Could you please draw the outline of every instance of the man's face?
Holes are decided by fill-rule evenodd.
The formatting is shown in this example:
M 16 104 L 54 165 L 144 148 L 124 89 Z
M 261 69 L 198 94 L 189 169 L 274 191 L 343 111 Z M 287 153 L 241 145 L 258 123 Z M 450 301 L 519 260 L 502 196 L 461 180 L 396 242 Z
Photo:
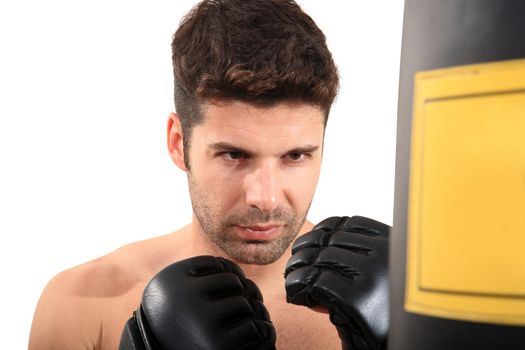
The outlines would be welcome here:
M 259 264 L 272 263 L 283 254 L 303 226 L 317 183 L 320 171 L 324 131 L 324 114 L 319 108 L 301 103 L 282 103 L 272 107 L 262 108 L 239 102 L 230 102 L 226 104 L 206 104 L 203 109 L 204 122 L 193 128 L 189 152 L 189 162 L 192 169 L 187 172 L 194 215 L 204 235 L 230 257 L 240 263 Z

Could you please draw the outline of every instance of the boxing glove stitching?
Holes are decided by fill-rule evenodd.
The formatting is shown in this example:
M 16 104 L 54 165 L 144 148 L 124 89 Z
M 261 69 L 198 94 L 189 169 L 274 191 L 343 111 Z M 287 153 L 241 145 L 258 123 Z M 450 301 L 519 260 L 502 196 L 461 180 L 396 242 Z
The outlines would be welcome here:
M 376 236 L 381 234 L 381 231 L 374 229 L 358 225 L 353 225 L 347 229 L 346 229 L 342 231 L 358 233 L 367 235 L 372 236 Z
M 359 276 L 363 275 L 357 270 L 352 268 L 346 267 L 343 265 L 336 265 L 332 263 L 317 263 L 313 265 L 315 266 L 314 267 L 318 268 L 319 271 L 327 271 L 332 272 L 344 278 L 347 278 L 353 280 L 358 276 Z M 319 273 L 315 275 L 317 277 L 322 273 Z
M 155 343 L 154 345 L 154 340 L 149 337 L 148 338 L 148 334 L 153 334 L 149 326 L 143 310 L 142 311 L 142 306 L 141 304 L 135 313 L 134 311 L 134 316 L 136 317 L 139 330 L 141 336 L 146 349 L 147 350 L 152 350 L 159 347 Z
M 369 256 L 373 254 L 373 249 L 355 245 L 345 245 L 337 243 L 333 243 L 329 246 L 340 248 L 353 253 L 364 256 Z M 348 233 L 352 233 L 354 232 L 350 232 Z
M 327 247 L 329 244 L 329 242 L 334 234 L 336 232 L 341 228 L 348 218 L 347 216 L 340 217 L 334 228 L 327 228 L 321 227 L 327 234 L 324 236 L 322 246 Z

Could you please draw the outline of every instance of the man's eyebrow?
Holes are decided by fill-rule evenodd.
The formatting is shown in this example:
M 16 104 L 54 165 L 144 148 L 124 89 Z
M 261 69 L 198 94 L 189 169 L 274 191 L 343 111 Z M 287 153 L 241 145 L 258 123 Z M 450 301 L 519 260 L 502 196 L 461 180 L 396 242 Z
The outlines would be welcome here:
M 235 150 L 244 151 L 242 148 L 226 142 L 215 142 L 217 143 L 212 143 L 208 145 L 208 149 L 209 148 L 213 150 Z
M 240 151 L 247 154 L 253 153 L 240 147 L 226 142 L 215 142 L 217 143 L 212 143 L 208 145 L 208 149 L 209 148 L 216 151 L 233 150 Z M 318 145 L 306 145 L 304 146 L 296 147 L 286 151 L 285 154 L 292 153 L 312 153 L 316 151 L 320 148 Z
M 292 149 L 285 153 L 296 153 L 294 152 L 301 153 L 312 153 L 318 150 L 319 148 L 319 146 L 311 145 L 307 145 L 305 146 L 299 147 Z

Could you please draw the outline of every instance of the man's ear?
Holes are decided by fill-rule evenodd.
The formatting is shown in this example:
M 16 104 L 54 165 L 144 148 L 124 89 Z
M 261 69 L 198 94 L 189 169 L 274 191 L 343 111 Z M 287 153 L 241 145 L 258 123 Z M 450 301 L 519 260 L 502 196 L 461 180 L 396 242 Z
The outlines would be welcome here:
M 183 136 L 180 119 L 178 114 L 172 112 L 169 115 L 167 127 L 167 136 L 168 150 L 171 157 L 173 161 L 178 167 L 184 171 L 187 171 L 184 160 L 185 155 L 183 148 Z

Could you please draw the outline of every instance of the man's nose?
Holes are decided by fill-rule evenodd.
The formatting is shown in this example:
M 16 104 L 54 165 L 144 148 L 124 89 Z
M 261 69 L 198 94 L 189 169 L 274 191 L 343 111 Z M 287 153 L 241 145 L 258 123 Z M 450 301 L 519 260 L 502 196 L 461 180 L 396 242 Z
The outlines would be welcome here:
M 248 205 L 252 207 L 257 208 L 263 212 L 270 212 L 276 209 L 280 204 L 282 188 L 278 165 L 270 161 L 268 161 L 259 165 L 245 177 L 244 182 L 245 198 Z

